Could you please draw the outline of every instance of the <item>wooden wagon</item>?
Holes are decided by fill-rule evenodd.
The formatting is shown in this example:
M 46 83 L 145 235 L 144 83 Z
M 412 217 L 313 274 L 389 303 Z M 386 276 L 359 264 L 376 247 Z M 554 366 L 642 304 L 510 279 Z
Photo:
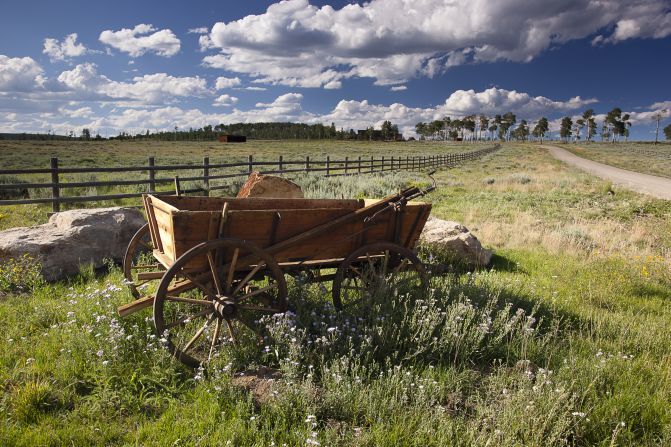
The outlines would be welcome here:
M 124 263 L 124 273 L 136 300 L 119 308 L 119 315 L 124 316 L 152 306 L 156 331 L 172 354 L 186 364 L 195 367 L 212 359 L 221 344 L 260 334 L 259 318 L 264 315 L 287 311 L 287 284 L 284 275 L 291 275 L 305 282 L 332 282 L 331 292 L 335 308 L 362 302 L 381 288 L 397 286 L 422 287 L 426 281 L 424 267 L 413 250 L 431 210 L 431 205 L 411 200 L 431 191 L 412 187 L 379 200 L 336 200 L 196 197 L 144 195 L 143 200 L 149 223 L 135 235 L 129 246 Z

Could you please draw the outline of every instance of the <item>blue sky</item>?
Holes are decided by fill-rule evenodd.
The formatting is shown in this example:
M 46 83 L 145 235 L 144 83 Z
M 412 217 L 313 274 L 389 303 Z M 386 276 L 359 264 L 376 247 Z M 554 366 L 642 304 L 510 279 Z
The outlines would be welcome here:
M 600 115 L 617 106 L 632 114 L 632 138 L 654 139 L 654 114 L 671 107 L 671 4 L 666 0 L 570 0 L 549 3 L 532 0 L 375 0 L 369 3 L 293 0 L 279 3 L 255 1 L 178 1 L 56 2 L 41 1 L 5 3 L 0 21 L 0 132 L 38 131 L 79 132 L 84 126 L 109 136 L 119 132 L 192 127 L 221 123 L 267 121 L 335 122 L 337 127 L 361 128 L 390 119 L 409 135 L 417 122 L 476 113 L 494 114 L 509 111 L 531 121 L 545 115 L 555 123 L 562 115 L 574 116 L 591 107 Z

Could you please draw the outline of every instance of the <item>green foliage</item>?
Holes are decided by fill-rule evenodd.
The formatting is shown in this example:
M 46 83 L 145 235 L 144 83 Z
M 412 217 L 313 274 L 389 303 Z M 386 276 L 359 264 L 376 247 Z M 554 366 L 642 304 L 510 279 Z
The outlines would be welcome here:
M 17 258 L 10 258 L 0 262 L 0 292 L 28 292 L 39 286 L 43 283 L 43 278 L 41 272 L 41 263 L 28 254 L 25 254 Z
M 663 130 L 665 137 L 667 140 L 671 140 L 671 124 L 670 124 L 663 128 Z

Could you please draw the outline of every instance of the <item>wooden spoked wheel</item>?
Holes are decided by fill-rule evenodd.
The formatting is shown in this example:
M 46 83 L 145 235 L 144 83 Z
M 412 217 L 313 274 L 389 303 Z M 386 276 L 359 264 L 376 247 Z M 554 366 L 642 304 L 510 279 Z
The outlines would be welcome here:
M 332 289 L 332 296 L 334 305 L 337 309 L 364 304 L 377 294 L 383 294 L 391 296 L 427 288 L 428 284 L 426 272 L 423 265 L 414 252 L 402 246 L 391 243 L 376 243 L 361 247 L 349 255 L 340 265 L 335 276 Z
M 144 224 L 134 235 L 128 245 L 123 261 L 123 273 L 132 295 L 137 298 L 147 294 L 146 290 L 151 282 L 159 280 L 162 276 L 165 269 L 152 257 L 153 245 L 148 224 Z
M 158 336 L 172 354 L 188 366 L 195 367 L 207 363 L 217 357 L 219 348 L 226 343 L 236 344 L 244 340 L 257 340 L 264 332 L 258 321 L 262 316 L 287 311 L 287 288 L 284 275 L 272 256 L 251 243 L 236 239 L 219 239 L 199 244 L 182 255 L 166 272 L 158 287 L 154 303 L 154 321 Z M 193 265 L 205 265 L 195 269 Z

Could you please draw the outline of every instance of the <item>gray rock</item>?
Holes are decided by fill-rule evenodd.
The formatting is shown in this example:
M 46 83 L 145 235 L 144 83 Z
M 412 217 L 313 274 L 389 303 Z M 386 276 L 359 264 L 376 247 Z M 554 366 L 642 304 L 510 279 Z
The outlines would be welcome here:
M 447 221 L 430 216 L 420 236 L 420 242 L 427 245 L 436 245 L 453 253 L 456 258 L 469 265 L 476 266 L 485 266 L 490 263 L 492 255 L 492 251 L 483 248 L 480 242 L 466 227 L 459 223 L 452 221 Z
M 91 264 L 96 268 L 101 267 L 106 259 L 122 260 L 128 243 L 134 234 L 145 222 L 141 212 L 133 208 L 112 207 L 108 208 L 72 210 L 53 214 L 46 224 L 30 227 L 14 228 L 0 232 L 0 260 L 19 257 L 25 253 L 41 261 L 43 277 L 50 282 L 78 273 L 81 265 Z

